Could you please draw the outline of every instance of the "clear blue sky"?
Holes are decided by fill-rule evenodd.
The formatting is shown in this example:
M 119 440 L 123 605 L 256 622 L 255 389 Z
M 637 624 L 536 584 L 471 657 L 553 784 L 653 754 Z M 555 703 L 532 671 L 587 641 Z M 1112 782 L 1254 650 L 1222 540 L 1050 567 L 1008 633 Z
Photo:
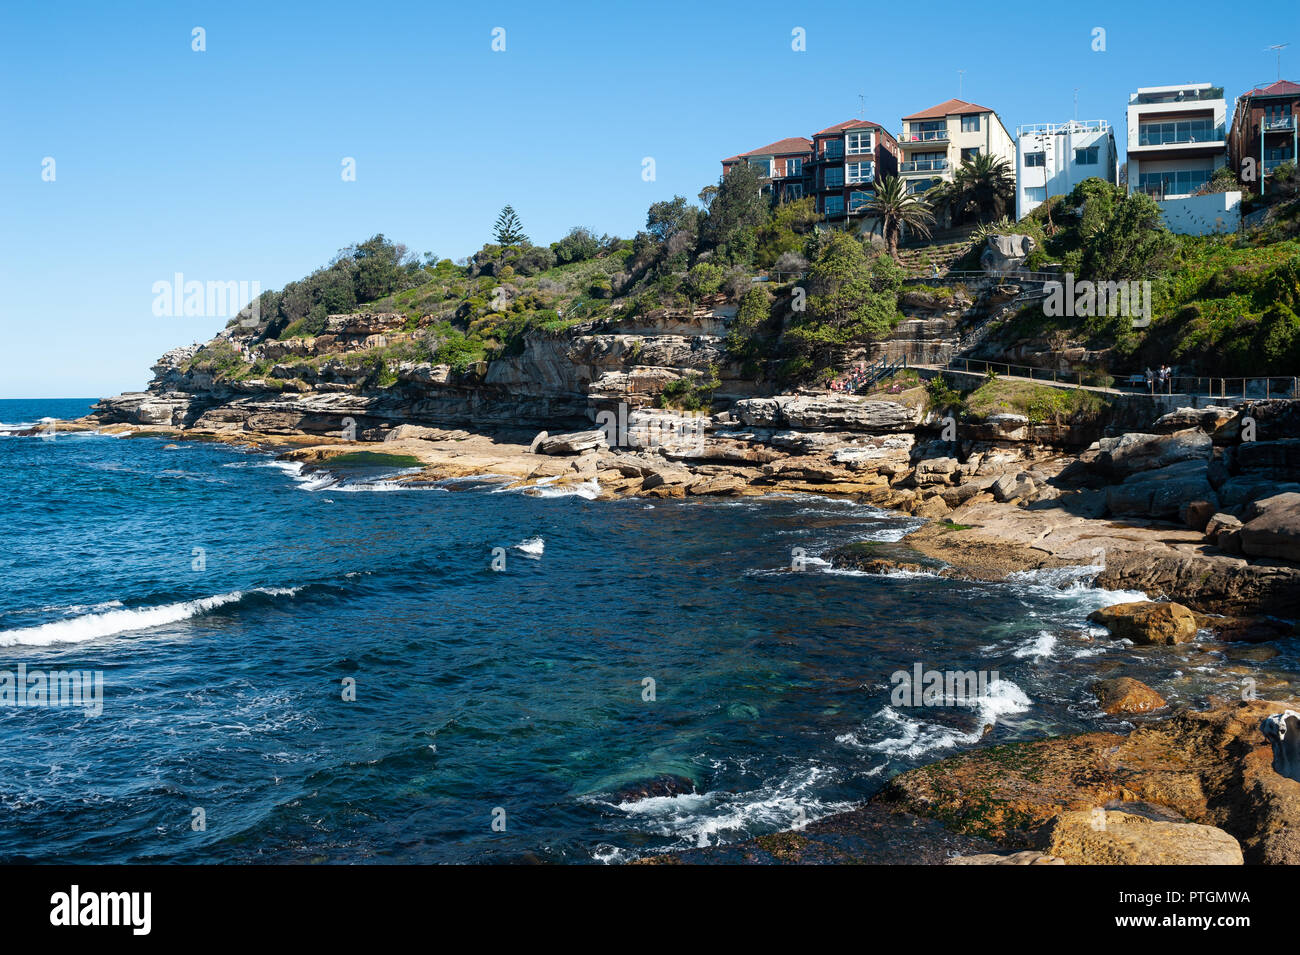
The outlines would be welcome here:
M 419 251 L 458 259 L 481 246 L 501 205 L 513 203 L 534 242 L 550 243 L 575 223 L 622 236 L 636 232 L 650 203 L 679 193 L 692 199 L 719 175 L 719 158 L 859 115 L 859 92 L 866 97 L 865 116 L 897 133 L 900 117 L 956 95 L 963 68 L 962 98 L 997 109 L 1006 126 L 1069 119 L 1078 87 L 1078 116 L 1122 125 L 1128 93 L 1137 86 L 1206 81 L 1225 86 L 1230 98 L 1276 74 L 1268 43 L 1297 41 L 1283 56 L 1283 74 L 1296 78 L 1300 36 L 1279 12 L 1227 16 L 1221 4 L 893 3 L 512 3 L 359 2 L 51 3 L 5 4 L 0 35 L 0 397 L 96 396 L 143 388 L 154 359 L 169 347 L 207 339 L 225 323 L 215 319 L 153 316 L 153 284 L 178 272 L 198 281 L 254 280 L 275 289 L 327 262 L 339 248 L 379 231 Z M 207 52 L 191 51 L 191 29 L 205 28 Z M 356 158 L 356 182 L 341 181 L 342 158 Z M 1093 27 L 1106 29 L 1106 52 L 1092 51 Z M 506 51 L 491 50 L 493 27 L 506 29 Z M 657 180 L 642 181 L 642 158 L 655 158 Z M 43 158 L 55 158 L 56 181 L 41 181 Z M 806 30 L 806 52 L 791 50 L 793 28 Z

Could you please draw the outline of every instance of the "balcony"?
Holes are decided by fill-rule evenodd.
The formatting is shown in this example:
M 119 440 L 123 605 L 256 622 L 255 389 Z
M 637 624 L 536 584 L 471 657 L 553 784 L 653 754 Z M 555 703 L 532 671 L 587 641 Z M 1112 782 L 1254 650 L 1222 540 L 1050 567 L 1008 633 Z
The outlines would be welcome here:
M 1211 122 L 1185 121 L 1143 124 L 1139 126 L 1139 147 L 1153 146 L 1220 143 L 1226 140 L 1224 125 L 1215 125 Z
M 934 160 L 905 161 L 900 164 L 900 173 L 925 173 L 940 172 L 949 168 L 949 161 L 945 159 L 932 159 Z
M 1135 105 L 1163 104 L 1220 100 L 1224 99 L 1224 87 L 1202 89 L 1191 89 L 1133 94 L 1130 98 L 1130 104 Z
M 1295 129 L 1295 119 L 1294 115 L 1288 115 L 1280 118 L 1274 118 L 1266 120 L 1261 123 L 1261 127 L 1265 133 L 1280 132 L 1290 131 Z
M 1284 163 L 1294 163 L 1297 161 L 1289 156 L 1285 158 L 1271 159 L 1265 159 L 1262 164 L 1264 174 L 1267 175 L 1275 170 Z
M 927 143 L 948 142 L 949 134 L 946 128 L 943 129 L 921 129 L 903 132 L 899 137 L 899 144 L 920 143 Z

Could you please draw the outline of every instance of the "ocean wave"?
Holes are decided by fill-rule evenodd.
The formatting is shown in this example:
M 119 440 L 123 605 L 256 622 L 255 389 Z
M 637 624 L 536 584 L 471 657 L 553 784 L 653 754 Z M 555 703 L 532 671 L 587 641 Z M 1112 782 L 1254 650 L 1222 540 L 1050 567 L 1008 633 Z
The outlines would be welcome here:
M 76 643 L 176 623 L 243 600 L 254 594 L 269 596 L 292 596 L 304 588 L 298 587 L 284 588 L 258 588 L 248 591 L 238 591 L 201 598 L 149 607 L 117 609 L 71 617 L 32 627 L 0 631 L 0 646 L 46 646 L 58 643 Z
M 535 536 L 524 540 L 514 546 L 514 548 L 526 556 L 535 559 L 539 559 L 543 556 L 545 542 L 543 538 L 539 536 Z
M 718 790 L 648 798 L 615 805 L 639 828 L 678 840 L 675 848 L 690 847 L 700 848 L 746 839 L 766 832 L 796 829 L 819 818 L 854 808 L 854 802 L 823 800 L 812 794 L 825 786 L 824 778 L 833 774 L 832 769 L 812 763 L 751 790 L 740 792 Z M 612 858 L 603 861 L 615 861 L 619 856 L 607 852 Z
M 1042 659 L 1051 656 L 1057 644 L 1057 637 L 1047 631 L 1039 631 L 1035 638 L 1013 650 L 1012 655 L 1018 658 Z
M 1033 701 L 1012 681 L 1000 679 L 990 682 L 965 710 L 972 711 L 975 717 L 975 729 L 968 731 L 952 726 L 916 719 L 886 704 L 875 716 L 899 730 L 899 735 L 866 741 L 862 738 L 869 732 L 866 728 L 837 737 L 837 742 L 891 757 L 916 758 L 936 750 L 974 744 L 984 736 L 984 727 L 995 725 L 1000 718 L 1028 711 Z

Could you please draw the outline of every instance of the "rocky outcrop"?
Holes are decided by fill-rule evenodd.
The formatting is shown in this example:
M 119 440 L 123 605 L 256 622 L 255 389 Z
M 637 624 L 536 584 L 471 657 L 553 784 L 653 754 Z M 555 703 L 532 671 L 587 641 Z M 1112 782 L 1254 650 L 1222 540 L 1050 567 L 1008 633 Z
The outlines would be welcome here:
M 983 748 L 904 773 L 892 779 L 875 801 L 940 820 L 957 832 L 988 838 L 1007 848 L 1045 850 L 1051 823 L 1064 813 L 1124 810 L 1137 800 L 1158 807 L 1180 819 L 1224 830 L 1239 842 L 1246 863 L 1300 864 L 1300 784 L 1273 769 L 1273 751 L 1260 730 L 1261 720 L 1285 707 L 1277 702 L 1251 701 L 1226 704 L 1205 712 L 1183 710 L 1168 720 L 1145 724 L 1128 735 L 1093 733 Z M 1178 835 L 1183 844 L 1228 845 L 1218 836 L 1208 843 Z
M 1051 820 L 1037 836 L 1039 850 L 1068 864 L 1106 865 L 1244 865 L 1241 847 L 1235 838 L 1220 828 L 1194 823 L 1155 820 L 1143 815 L 1115 810 L 1096 809 L 1063 813 Z
M 767 398 L 752 398 L 736 402 L 734 412 L 738 419 L 748 426 L 818 430 L 849 430 L 874 434 L 908 431 L 921 422 L 920 410 L 898 402 L 870 399 L 852 395 L 828 394 L 824 395 L 784 395 Z
M 1136 601 L 1113 605 L 1093 611 L 1087 619 L 1107 627 L 1113 639 L 1128 639 L 1139 645 L 1170 645 L 1188 642 L 1195 637 L 1198 627 L 1195 614 L 1188 608 L 1173 602 Z
M 1032 236 L 1021 234 L 989 235 L 980 257 L 980 267 L 987 273 L 1004 273 L 1014 271 L 1022 267 L 1025 260 L 1037 244 Z
M 1126 677 L 1095 681 L 1089 688 L 1098 699 L 1100 708 L 1109 715 L 1132 715 L 1145 714 L 1165 707 L 1166 701 L 1157 692 L 1145 684 L 1135 679 Z

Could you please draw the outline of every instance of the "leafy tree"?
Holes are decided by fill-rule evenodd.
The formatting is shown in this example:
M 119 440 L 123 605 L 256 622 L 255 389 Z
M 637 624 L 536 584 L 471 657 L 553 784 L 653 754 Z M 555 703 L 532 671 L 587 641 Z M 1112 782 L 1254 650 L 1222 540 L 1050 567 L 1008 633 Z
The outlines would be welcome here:
M 841 348 L 851 343 L 879 338 L 888 333 L 898 321 L 897 291 L 901 286 L 901 270 L 891 261 L 881 263 L 882 256 L 870 257 L 860 239 L 841 231 L 834 231 L 809 270 L 807 281 L 807 307 L 802 318 L 787 331 L 786 336 L 799 353 L 819 359 L 819 364 L 835 364 Z
M 555 254 L 556 260 L 561 264 L 582 261 L 593 258 L 598 254 L 601 248 L 601 241 L 589 230 L 580 226 L 575 226 L 560 240 L 552 245 L 552 250 Z
M 1083 239 L 1081 270 L 1084 278 L 1105 281 L 1154 279 L 1175 253 L 1177 246 L 1175 239 L 1162 222 L 1159 207 L 1151 197 L 1140 192 L 1117 198 L 1112 214 L 1104 221 L 1094 221 L 1094 231 Z
M 521 222 L 517 214 L 511 205 L 507 204 L 501 211 L 493 227 L 493 233 L 497 244 L 508 247 L 517 245 L 527 242 L 528 238 L 523 231 Z
M 720 181 L 717 192 L 704 219 L 701 234 L 702 243 L 706 248 L 714 250 L 716 258 L 731 264 L 747 265 L 752 261 L 757 242 L 757 230 L 768 220 L 769 202 L 761 193 L 757 172 L 746 162 L 732 167 Z
M 651 235 L 662 243 L 675 235 L 684 233 L 690 236 L 692 243 L 698 230 L 699 210 L 689 205 L 684 197 L 675 195 L 672 199 L 654 203 L 649 207 L 646 228 Z
M 716 293 L 721 289 L 724 279 L 724 272 L 722 268 L 707 262 L 701 262 L 692 267 L 687 276 L 685 285 L 688 292 L 695 300 Z
M 908 192 L 900 177 L 890 176 L 878 184 L 874 195 L 865 208 L 868 213 L 878 219 L 889 255 L 896 258 L 901 230 L 903 226 L 923 236 L 928 236 L 935 218 L 928 204 Z

